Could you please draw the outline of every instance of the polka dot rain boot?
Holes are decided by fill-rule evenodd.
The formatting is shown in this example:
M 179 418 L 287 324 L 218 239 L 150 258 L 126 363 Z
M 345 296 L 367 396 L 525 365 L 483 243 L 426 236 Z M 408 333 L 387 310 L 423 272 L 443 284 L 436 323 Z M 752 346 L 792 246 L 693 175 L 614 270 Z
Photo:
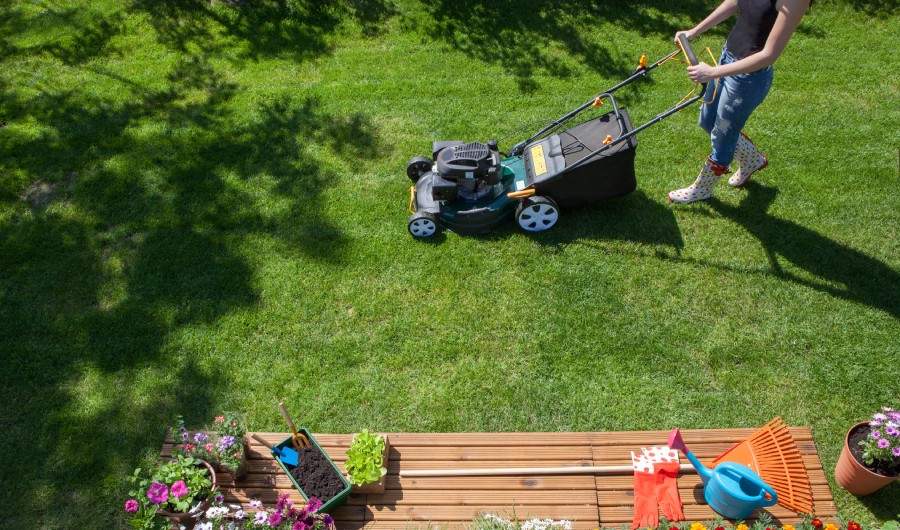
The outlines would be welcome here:
M 728 170 L 728 166 L 722 166 L 708 158 L 697 178 L 691 186 L 673 191 L 668 194 L 668 197 L 671 202 L 686 204 L 701 200 L 705 200 L 712 197 L 712 190 L 715 185 Z
M 728 184 L 739 189 L 744 186 L 754 172 L 759 171 L 767 167 L 768 163 L 767 157 L 761 153 L 755 144 L 741 131 L 736 148 L 734 159 L 738 164 L 739 168 L 731 177 L 728 181 Z

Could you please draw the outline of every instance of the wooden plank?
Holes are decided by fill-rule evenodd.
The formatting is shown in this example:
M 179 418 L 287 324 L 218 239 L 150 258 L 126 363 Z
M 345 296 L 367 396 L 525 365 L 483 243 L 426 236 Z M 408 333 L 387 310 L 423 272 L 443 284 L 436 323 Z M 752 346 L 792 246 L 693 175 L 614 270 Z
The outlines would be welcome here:
M 601 525 L 605 527 L 618 526 L 631 523 L 634 515 L 633 507 L 629 505 L 616 507 L 600 507 L 599 512 Z M 753 521 L 762 513 L 769 512 L 773 517 L 773 521 L 780 526 L 784 524 L 795 524 L 801 521 L 803 517 L 787 509 L 776 506 L 761 510 L 755 511 L 748 521 Z M 719 519 L 721 516 L 715 512 L 707 505 L 683 505 L 683 511 L 687 521 L 696 522 Z
M 431 490 L 452 490 L 456 489 L 483 490 L 589 490 L 594 491 L 596 486 L 592 475 L 557 476 L 538 476 L 480 477 L 475 481 L 470 477 L 397 477 L 394 481 L 390 475 L 386 486 L 388 490 L 393 489 L 414 490 L 418 489 Z
M 364 520 L 395 521 L 421 521 L 425 522 L 437 520 L 467 522 L 483 513 L 504 514 L 514 511 L 521 518 L 530 518 L 534 517 L 582 521 L 599 522 L 597 515 L 596 507 L 592 505 L 575 506 L 563 505 L 539 505 L 523 507 L 512 506 L 508 504 L 483 504 L 471 506 L 420 506 L 414 505 L 397 507 L 393 505 L 374 505 L 368 508 L 373 516 Z
M 520 506 L 545 505 L 549 504 L 558 505 L 594 505 L 597 499 L 595 490 L 573 490 L 558 491 L 550 490 L 530 491 L 526 490 L 504 491 L 480 491 L 440 490 L 436 491 L 426 490 L 389 490 L 385 494 L 374 496 L 369 496 L 369 501 L 378 505 L 407 506 L 412 505 L 445 506 L 451 505 L 466 506 L 495 505 Z

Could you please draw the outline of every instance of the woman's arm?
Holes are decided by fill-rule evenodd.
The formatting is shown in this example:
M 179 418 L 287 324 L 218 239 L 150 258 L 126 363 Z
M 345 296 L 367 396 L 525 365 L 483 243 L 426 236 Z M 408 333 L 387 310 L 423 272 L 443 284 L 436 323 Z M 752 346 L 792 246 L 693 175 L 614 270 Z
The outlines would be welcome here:
M 809 6 L 810 0 L 779 0 L 776 6 L 778 13 L 776 20 L 769 36 L 762 50 L 745 58 L 726 65 L 713 66 L 703 63 L 688 67 L 688 75 L 694 82 L 703 83 L 722 77 L 751 72 L 767 67 L 775 63 L 798 26 Z
M 680 31 L 676 33 L 675 41 L 677 45 L 677 35 L 682 33 L 686 34 L 689 40 L 692 40 L 709 29 L 715 26 L 734 15 L 738 10 L 738 4 L 737 0 L 724 0 L 714 11 L 692 29 L 684 31 Z

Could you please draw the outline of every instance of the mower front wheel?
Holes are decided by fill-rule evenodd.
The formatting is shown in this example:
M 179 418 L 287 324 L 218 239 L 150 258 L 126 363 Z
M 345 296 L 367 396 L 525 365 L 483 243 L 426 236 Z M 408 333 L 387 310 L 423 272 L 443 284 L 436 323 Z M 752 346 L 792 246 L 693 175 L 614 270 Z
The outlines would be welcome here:
M 540 196 L 535 195 L 522 200 L 517 208 L 515 216 L 518 225 L 524 230 L 530 232 L 536 232 L 548 230 L 554 226 L 559 219 L 559 207 L 553 200 L 548 197 Z
M 409 160 L 406 167 L 406 171 L 407 175 L 415 184 L 423 174 L 431 170 L 433 163 L 430 159 L 420 156 L 416 156 Z
M 438 227 L 437 216 L 433 213 L 420 211 L 412 214 L 408 220 L 408 232 L 415 238 L 422 239 L 431 237 L 438 233 Z

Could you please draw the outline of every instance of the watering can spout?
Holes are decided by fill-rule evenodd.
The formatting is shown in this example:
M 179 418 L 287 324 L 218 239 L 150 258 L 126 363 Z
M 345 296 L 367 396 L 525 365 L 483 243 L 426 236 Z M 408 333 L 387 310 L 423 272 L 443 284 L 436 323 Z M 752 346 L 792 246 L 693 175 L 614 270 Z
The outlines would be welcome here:
M 712 476 L 712 471 L 701 463 L 692 452 L 688 450 L 681 436 L 679 429 L 675 428 L 670 434 L 668 440 L 668 444 L 671 449 L 675 449 L 685 454 L 699 475 L 705 485 Z

